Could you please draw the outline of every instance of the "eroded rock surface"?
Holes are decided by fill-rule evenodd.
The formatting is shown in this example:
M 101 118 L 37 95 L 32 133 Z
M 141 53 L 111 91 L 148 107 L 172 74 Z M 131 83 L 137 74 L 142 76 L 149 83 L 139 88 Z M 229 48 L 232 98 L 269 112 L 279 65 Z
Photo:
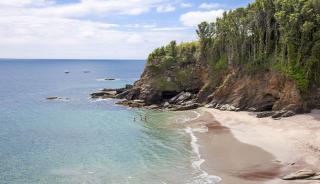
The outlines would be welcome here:
M 124 102 L 122 104 L 130 106 L 154 106 L 153 108 L 177 110 L 190 109 L 202 106 L 228 111 L 245 111 L 262 112 L 256 115 L 259 118 L 271 117 L 275 119 L 289 117 L 299 113 L 307 113 L 313 108 L 320 107 L 320 89 L 315 87 L 313 91 L 302 94 L 294 81 L 286 77 L 275 71 L 267 70 L 259 73 L 249 74 L 238 69 L 234 68 L 215 76 L 210 76 L 208 70 L 204 67 L 194 62 L 179 64 L 166 69 L 156 68 L 155 63 L 151 66 L 147 65 L 140 79 L 135 82 L 133 86 L 128 86 L 118 89 L 105 89 L 91 95 L 94 98 L 111 98 L 126 99 L 127 101 L 142 100 L 144 105 L 134 103 Z M 180 73 L 188 73 L 183 75 Z

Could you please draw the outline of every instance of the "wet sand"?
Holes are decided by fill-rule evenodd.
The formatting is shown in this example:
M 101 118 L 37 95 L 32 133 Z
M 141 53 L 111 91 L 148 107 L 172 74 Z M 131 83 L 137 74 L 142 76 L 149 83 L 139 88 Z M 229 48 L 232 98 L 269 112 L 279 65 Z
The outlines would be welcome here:
M 271 184 L 282 184 L 307 183 L 309 184 L 320 183 L 316 181 L 287 181 L 281 180 L 281 177 L 289 173 L 297 170 L 306 168 L 311 169 L 319 169 L 320 159 L 320 125 L 319 116 L 320 118 L 320 111 L 316 111 L 311 114 L 304 115 L 300 115 L 280 120 L 272 120 L 271 118 L 261 119 L 256 118 L 255 114 L 246 112 L 231 112 L 221 111 L 213 109 L 202 108 L 197 112 L 201 113 L 199 117 L 189 122 L 187 126 L 194 128 L 206 126 L 208 129 L 207 133 L 194 132 L 199 141 L 201 157 L 206 160 L 200 167 L 210 174 L 220 176 L 223 184 L 258 184 L 262 183 Z

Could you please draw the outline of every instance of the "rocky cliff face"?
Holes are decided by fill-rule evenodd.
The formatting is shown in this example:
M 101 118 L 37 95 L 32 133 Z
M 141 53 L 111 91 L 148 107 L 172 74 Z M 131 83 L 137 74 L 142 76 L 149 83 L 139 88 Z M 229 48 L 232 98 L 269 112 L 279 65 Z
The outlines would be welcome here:
M 197 94 L 204 84 L 204 82 L 202 79 L 202 69 L 197 65 L 193 62 L 176 64 L 172 66 L 163 69 L 157 68 L 153 65 L 147 65 L 140 79 L 134 84 L 133 88 L 122 94 L 118 97 L 123 97 L 129 100 L 134 100 L 138 99 L 144 101 L 146 105 L 158 104 L 162 104 L 168 101 L 177 95 L 181 92 L 189 92 L 193 94 Z
M 156 108 L 165 108 L 173 110 L 184 110 L 204 106 L 226 110 L 238 111 L 241 110 L 261 112 L 268 112 L 261 115 L 261 117 L 272 116 L 278 117 L 285 116 L 290 116 L 296 113 L 304 113 L 309 112 L 312 108 L 316 108 L 320 106 L 320 91 L 317 87 L 302 95 L 297 87 L 296 83 L 292 80 L 275 71 L 268 70 L 250 74 L 240 71 L 239 69 L 231 68 L 215 77 L 209 75 L 206 69 L 194 63 L 190 63 L 183 66 L 179 65 L 170 67 L 160 73 L 154 72 L 152 66 L 147 66 L 140 79 L 132 87 L 127 89 L 116 95 L 117 98 L 122 98 L 126 99 L 124 104 L 136 107 L 145 106 Z M 181 77 L 179 72 L 188 70 L 188 75 Z M 138 103 L 128 103 L 129 101 Z
M 297 87 L 293 81 L 283 76 L 276 72 L 270 71 L 266 71 L 262 73 L 252 74 L 244 74 L 238 71 L 233 71 L 226 75 L 221 85 L 216 88 L 213 92 L 208 98 L 211 104 L 229 104 L 242 110 L 266 111 L 270 111 L 289 110 L 296 112 L 308 112 L 307 103 L 303 99 L 298 90 Z

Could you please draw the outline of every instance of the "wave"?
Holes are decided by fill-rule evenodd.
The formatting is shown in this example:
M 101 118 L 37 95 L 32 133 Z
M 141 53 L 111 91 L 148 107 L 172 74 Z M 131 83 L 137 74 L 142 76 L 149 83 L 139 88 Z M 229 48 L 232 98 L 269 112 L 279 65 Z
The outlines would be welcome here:
M 184 132 L 190 135 L 191 140 L 190 142 L 192 150 L 192 151 L 195 155 L 195 159 L 192 163 L 192 167 L 200 173 L 198 176 L 194 177 L 192 181 L 187 184 L 215 184 L 219 183 L 222 179 L 220 177 L 213 175 L 209 175 L 205 170 L 201 169 L 201 165 L 206 161 L 202 158 L 200 152 L 200 146 L 198 143 L 198 139 L 195 135 L 194 132 L 198 132 L 203 133 L 208 132 L 208 128 L 205 126 L 203 126 L 198 128 L 194 128 L 188 127 L 184 129 Z M 201 115 L 200 113 L 196 111 L 191 111 L 196 114 L 196 117 L 192 118 L 191 117 L 187 117 L 180 119 L 176 119 L 183 123 L 185 123 L 189 121 L 193 121 L 199 118 Z
M 114 81 L 118 81 L 122 79 L 116 78 L 113 80 L 108 80 L 108 78 L 99 78 L 95 80 L 101 82 Z
M 90 102 L 94 103 L 95 102 L 101 102 L 108 101 L 111 99 L 93 99 L 89 98 Z

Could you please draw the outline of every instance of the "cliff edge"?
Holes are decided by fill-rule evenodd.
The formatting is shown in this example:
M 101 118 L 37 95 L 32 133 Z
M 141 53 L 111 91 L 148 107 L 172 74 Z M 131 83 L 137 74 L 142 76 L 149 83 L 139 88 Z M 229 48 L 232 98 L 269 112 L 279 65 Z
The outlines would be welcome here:
M 257 117 L 264 117 L 271 116 L 275 118 L 291 116 L 297 113 L 308 113 L 312 108 L 320 108 L 320 0 L 281 0 L 277 1 L 265 0 L 258 0 L 244 8 L 240 8 L 224 13 L 222 17 L 211 23 L 205 22 L 199 24 L 196 32 L 199 38 L 197 41 L 178 44 L 174 41 L 167 45 L 156 49 L 149 55 L 145 69 L 140 79 L 132 86 L 128 87 L 113 95 L 113 97 L 127 99 L 118 103 L 135 107 L 146 106 L 153 108 L 165 108 L 173 110 L 185 110 L 203 106 L 234 111 L 244 110 L 262 112 Z

